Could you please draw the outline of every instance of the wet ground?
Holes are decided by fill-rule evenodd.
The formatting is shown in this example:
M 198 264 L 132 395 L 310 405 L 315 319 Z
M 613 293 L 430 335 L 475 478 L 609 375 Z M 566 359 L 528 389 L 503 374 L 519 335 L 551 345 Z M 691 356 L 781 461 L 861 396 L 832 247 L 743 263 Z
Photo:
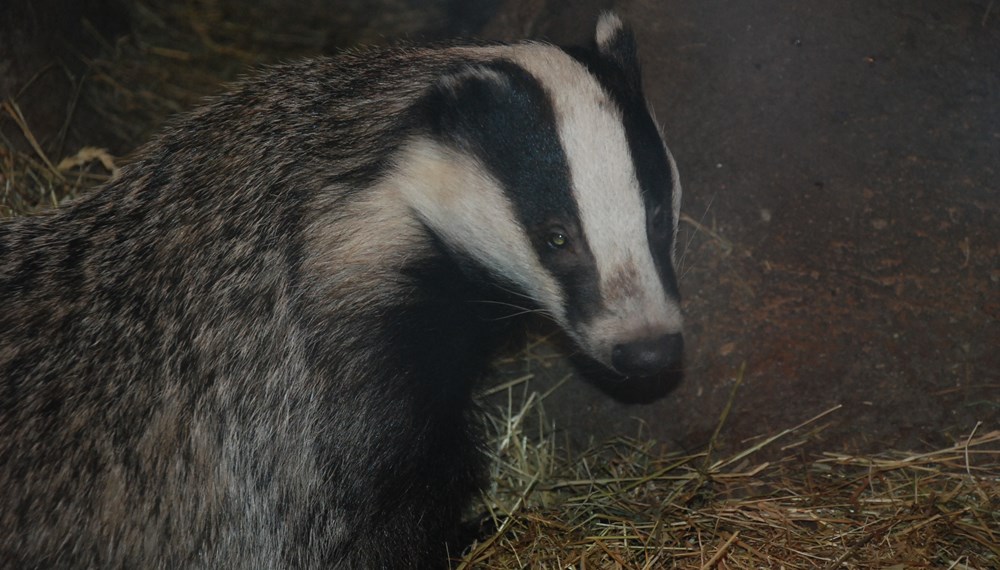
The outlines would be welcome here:
M 775 0 L 736 2 L 713 0 L 547 2 L 527 0 L 477 3 L 384 1 L 379 12 L 366 3 L 274 0 L 240 11 L 238 1 L 186 3 L 199 14 L 202 30 L 157 11 L 158 1 L 128 9 L 127 25 L 117 20 L 71 35 L 80 14 L 71 13 L 54 33 L 3 37 L 0 64 L 6 66 L 5 96 L 15 95 L 45 148 L 100 144 L 123 154 L 164 119 L 255 62 L 331 50 L 360 41 L 371 43 L 402 35 L 433 38 L 467 32 L 495 38 L 543 36 L 562 41 L 580 40 L 588 34 L 598 9 L 612 4 L 637 29 L 649 95 L 682 171 L 685 187 L 681 244 L 688 345 L 684 377 L 656 387 L 613 386 L 608 391 L 573 377 L 547 399 L 548 418 L 578 445 L 619 434 L 652 436 L 670 447 L 697 448 L 707 443 L 728 401 L 733 403 L 720 443 L 731 446 L 793 426 L 835 406 L 843 406 L 820 421 L 804 448 L 860 451 L 921 448 L 949 443 L 982 422 L 982 430 L 1000 427 L 1000 8 L 993 1 Z M 51 61 L 89 60 L 96 53 L 136 54 L 159 63 L 153 74 L 139 64 L 125 78 L 98 67 L 54 66 L 65 74 L 35 73 Z M 547 344 L 529 352 L 540 357 L 500 366 L 510 374 L 532 372 L 540 389 L 566 377 L 571 368 Z M 210 65 L 175 46 L 184 34 L 210 39 L 217 56 Z M 131 24 L 157 43 L 92 41 Z M 98 25 L 127 2 L 85 2 Z M 119 77 L 120 84 L 78 86 L 81 77 Z M 8 121 L 0 126 L 9 145 L 26 148 Z M 114 101 L 119 119 L 94 115 L 101 102 Z M 242 35 L 252 50 L 227 50 L 224 42 Z M 35 22 L 44 30 L 46 0 Z

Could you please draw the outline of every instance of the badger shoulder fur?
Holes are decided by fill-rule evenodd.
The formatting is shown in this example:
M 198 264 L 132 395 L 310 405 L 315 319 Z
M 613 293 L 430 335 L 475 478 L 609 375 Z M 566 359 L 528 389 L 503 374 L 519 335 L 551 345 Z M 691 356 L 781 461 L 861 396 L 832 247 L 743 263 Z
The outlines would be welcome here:
M 680 193 L 677 172 L 643 98 L 633 36 L 613 14 L 600 18 L 593 48 L 569 51 L 541 43 L 387 49 L 273 67 L 182 118 L 143 148 L 115 181 L 49 213 L 0 223 L 0 566 L 12 568 L 419 568 L 443 566 L 463 510 L 479 487 L 483 463 L 471 392 L 505 326 L 505 302 L 529 307 L 550 316 L 586 355 L 622 376 L 648 376 L 677 363 L 681 349 L 681 319 L 673 257 Z

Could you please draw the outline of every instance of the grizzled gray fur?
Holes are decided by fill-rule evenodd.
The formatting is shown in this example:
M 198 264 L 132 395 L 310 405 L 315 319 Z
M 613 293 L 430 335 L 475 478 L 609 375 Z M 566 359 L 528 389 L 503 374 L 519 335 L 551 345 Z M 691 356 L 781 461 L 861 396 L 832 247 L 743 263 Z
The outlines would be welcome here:
M 408 129 L 405 111 L 455 57 L 437 58 L 433 53 L 399 50 L 369 56 L 322 59 L 272 69 L 180 120 L 144 148 L 118 179 L 76 202 L 43 215 L 0 222 L 0 568 L 261 568 L 330 566 L 402 568 L 445 557 L 442 542 L 476 483 L 478 455 L 469 440 L 467 389 L 442 390 L 442 402 L 403 398 L 416 411 L 395 409 L 408 378 L 402 362 L 386 362 L 381 354 L 400 332 L 383 297 L 406 305 L 406 283 L 380 283 L 378 263 L 396 264 L 399 260 L 369 251 L 338 251 L 332 268 L 322 265 L 323 250 L 363 234 L 377 251 L 413 246 L 374 229 L 385 225 L 343 205 L 375 179 Z M 445 495 L 427 521 L 415 521 L 423 500 Z M 434 473 L 408 454 L 431 456 Z M 439 414 L 436 424 L 421 424 L 421 413 Z M 376 495 L 371 482 L 383 480 L 387 488 Z
M 643 97 L 634 38 L 615 16 L 606 13 L 598 23 L 592 49 L 564 50 L 542 43 L 391 49 L 274 67 L 171 124 L 107 185 L 45 214 L 0 222 L 0 568 L 393 568 L 442 567 L 462 546 L 456 529 L 485 472 L 471 389 L 517 311 L 534 309 L 556 321 L 585 355 L 622 377 L 652 377 L 677 364 L 683 348 L 682 317 L 673 259 L 681 192 L 676 169 Z

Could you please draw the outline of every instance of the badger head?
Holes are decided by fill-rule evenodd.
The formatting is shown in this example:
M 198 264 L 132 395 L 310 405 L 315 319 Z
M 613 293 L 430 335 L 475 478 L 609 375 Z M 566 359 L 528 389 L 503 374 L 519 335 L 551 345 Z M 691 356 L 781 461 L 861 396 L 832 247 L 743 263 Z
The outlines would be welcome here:
M 452 252 L 471 260 L 501 282 L 529 298 L 564 329 L 586 355 L 623 376 L 650 376 L 678 363 L 682 350 L 682 323 L 674 255 L 681 189 L 676 167 L 643 96 L 633 34 L 614 16 L 606 13 L 596 27 L 596 48 L 571 52 L 543 44 L 528 43 L 509 46 L 477 48 L 475 60 L 462 62 L 438 80 L 420 105 L 422 130 L 404 150 L 404 199 L 419 218 Z

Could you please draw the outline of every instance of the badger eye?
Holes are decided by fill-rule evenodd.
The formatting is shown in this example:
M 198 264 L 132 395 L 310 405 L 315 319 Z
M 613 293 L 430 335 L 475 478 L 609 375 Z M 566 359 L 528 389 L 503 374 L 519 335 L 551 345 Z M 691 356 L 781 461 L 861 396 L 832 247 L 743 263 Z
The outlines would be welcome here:
M 547 237 L 547 244 L 554 249 L 560 249 L 565 247 L 568 243 L 569 239 L 565 232 L 557 229 L 550 232 Z

